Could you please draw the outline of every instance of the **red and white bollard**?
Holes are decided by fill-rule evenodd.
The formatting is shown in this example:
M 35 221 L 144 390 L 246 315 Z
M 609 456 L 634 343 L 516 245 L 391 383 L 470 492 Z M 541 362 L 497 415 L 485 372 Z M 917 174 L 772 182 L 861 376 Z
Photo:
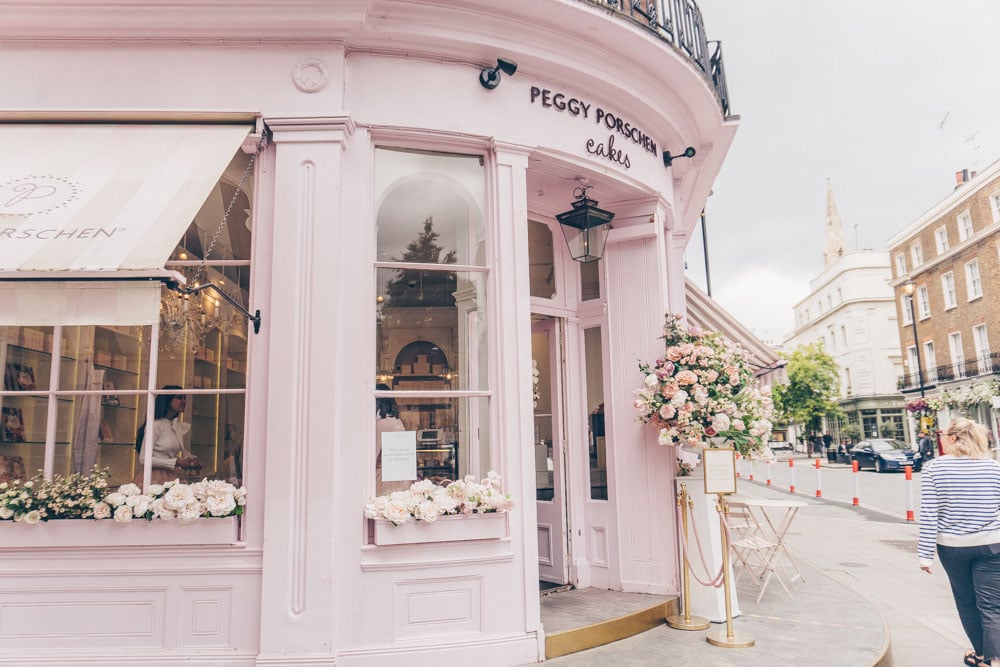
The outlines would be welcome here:
M 794 459 L 789 457 L 788 462 L 790 473 L 790 483 L 789 492 L 795 494 L 795 480 Z
M 748 472 L 748 476 L 750 481 L 754 481 L 754 475 L 756 460 L 752 459 L 749 462 Z
M 822 497 L 821 482 L 821 461 L 818 457 L 815 462 L 816 474 L 817 481 L 816 482 L 816 486 L 815 497 L 820 498 Z
M 767 471 L 766 486 L 772 486 L 772 462 L 768 460 L 767 465 Z
M 912 483 L 912 466 L 910 465 L 905 466 L 906 504 L 906 522 L 914 522 L 915 518 L 913 502 Z
M 735 471 L 736 477 L 738 480 L 741 476 L 740 468 L 741 466 L 741 460 L 742 458 L 740 453 L 736 451 L 735 456 L 736 461 L 735 466 Z
M 856 460 L 852 462 L 852 469 L 854 481 L 854 494 L 852 502 L 852 506 L 859 506 L 859 479 L 858 475 L 859 471 L 859 465 Z

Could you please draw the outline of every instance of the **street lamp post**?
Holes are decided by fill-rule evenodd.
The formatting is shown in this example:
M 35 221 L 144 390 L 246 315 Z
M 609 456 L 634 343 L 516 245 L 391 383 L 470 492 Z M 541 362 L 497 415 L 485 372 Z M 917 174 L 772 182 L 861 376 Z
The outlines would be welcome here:
M 911 280 L 907 280 L 902 285 L 904 293 L 908 296 L 908 304 L 911 317 L 911 324 L 913 333 L 915 353 L 917 365 L 918 379 L 921 399 L 925 397 L 925 390 L 919 342 L 917 335 L 917 330 L 916 317 L 914 309 L 914 299 L 915 283 Z

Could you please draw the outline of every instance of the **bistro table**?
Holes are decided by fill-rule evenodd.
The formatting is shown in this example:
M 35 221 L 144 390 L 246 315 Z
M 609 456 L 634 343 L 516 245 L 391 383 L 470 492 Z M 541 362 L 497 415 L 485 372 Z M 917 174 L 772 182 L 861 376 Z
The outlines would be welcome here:
M 741 498 L 740 500 L 753 512 L 757 513 L 763 520 L 757 522 L 761 529 L 771 533 L 759 536 L 775 544 L 772 566 L 785 568 L 788 582 L 794 584 L 805 580 L 797 563 L 787 548 L 785 541 L 786 536 L 800 508 L 805 507 L 806 503 L 796 500 L 753 498 Z M 767 574 L 761 589 L 761 596 L 768 584 L 774 569 L 773 567 Z

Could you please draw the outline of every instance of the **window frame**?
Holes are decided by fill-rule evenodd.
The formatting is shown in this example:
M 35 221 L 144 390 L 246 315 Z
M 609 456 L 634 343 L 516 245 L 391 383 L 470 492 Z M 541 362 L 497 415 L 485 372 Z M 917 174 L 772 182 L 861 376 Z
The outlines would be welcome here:
M 935 230 L 934 235 L 937 254 L 943 254 L 949 249 L 949 245 L 946 226 L 942 226 Z
M 897 277 L 899 277 L 906 274 L 907 270 L 906 263 L 906 252 L 897 252 L 896 257 L 896 263 Z
M 970 210 L 965 210 L 956 215 L 956 222 L 958 231 L 959 241 L 963 242 L 970 238 L 974 235 L 974 228 Z
M 500 472 L 501 463 L 496 460 L 500 425 L 497 417 L 496 356 L 493 350 L 498 333 L 498 307 L 495 284 L 497 259 L 493 238 L 495 219 L 486 204 L 489 193 L 489 182 L 494 169 L 494 163 L 488 150 L 480 144 L 456 142 L 430 142 L 412 137 L 408 140 L 389 137 L 382 139 L 375 137 L 371 143 L 370 156 L 373 174 L 375 173 L 378 151 L 384 149 L 438 155 L 450 155 L 463 158 L 477 157 L 482 161 L 483 215 L 484 264 L 452 264 L 401 262 L 378 260 L 377 227 L 372 242 L 371 268 L 373 289 L 378 292 L 378 273 L 382 270 L 408 269 L 458 274 L 471 273 L 482 275 L 486 305 L 486 332 L 489 342 L 487 346 L 489 351 L 485 368 L 480 368 L 480 377 L 485 376 L 485 389 L 397 390 L 373 390 L 371 414 L 375 414 L 375 404 L 379 398 L 412 399 L 440 398 L 457 401 L 466 400 L 470 406 L 477 398 L 488 402 L 489 468 Z M 366 475 L 374 490 L 377 486 L 376 465 L 366 466 Z M 377 339 L 377 310 L 372 317 L 371 335 Z M 374 219 L 379 214 L 373 200 L 371 213 Z M 376 357 L 369 360 L 371 369 L 376 367 Z M 480 476 L 478 471 L 470 474 Z
M 967 296 L 967 300 L 971 302 L 983 296 L 982 283 L 978 262 L 978 258 L 974 258 L 965 264 Z
M 904 325 L 911 325 L 913 322 L 912 311 L 911 313 L 910 303 L 914 296 L 914 295 L 901 294 L 901 305 L 902 321 Z
M 911 258 L 914 268 L 920 266 L 923 262 L 922 244 L 919 240 L 911 245 L 910 252 L 911 250 Z
M 972 327 L 974 346 L 974 350 L 976 355 L 979 373 L 984 374 L 992 372 L 992 367 L 987 326 L 983 323 Z
M 929 291 L 926 285 L 919 285 L 916 291 L 918 297 L 917 304 L 917 316 L 920 321 L 930 318 L 931 313 L 929 299 Z
M 964 368 L 965 362 L 962 335 L 960 331 L 948 332 L 949 353 L 955 377 L 960 378 L 965 376 Z
M 941 275 L 942 291 L 943 296 L 944 310 L 950 310 L 957 307 L 957 294 L 953 271 L 949 271 Z
M 925 380 L 928 382 L 937 382 L 937 369 L 936 354 L 933 340 L 923 341 L 923 355 L 925 366 Z

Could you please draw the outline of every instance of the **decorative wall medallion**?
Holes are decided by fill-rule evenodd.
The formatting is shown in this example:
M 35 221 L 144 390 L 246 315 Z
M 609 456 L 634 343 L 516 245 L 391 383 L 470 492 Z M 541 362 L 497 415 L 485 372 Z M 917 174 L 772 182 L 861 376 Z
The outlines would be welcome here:
M 317 92 L 325 87 L 328 80 L 328 72 L 327 68 L 323 62 L 317 59 L 308 59 L 302 61 L 296 65 L 293 71 L 293 80 L 297 88 L 302 91 L 308 93 Z
M 63 177 L 48 175 L 43 176 L 29 175 L 0 184 L 0 215 L 24 215 L 43 214 L 65 206 L 79 195 L 79 186 Z

